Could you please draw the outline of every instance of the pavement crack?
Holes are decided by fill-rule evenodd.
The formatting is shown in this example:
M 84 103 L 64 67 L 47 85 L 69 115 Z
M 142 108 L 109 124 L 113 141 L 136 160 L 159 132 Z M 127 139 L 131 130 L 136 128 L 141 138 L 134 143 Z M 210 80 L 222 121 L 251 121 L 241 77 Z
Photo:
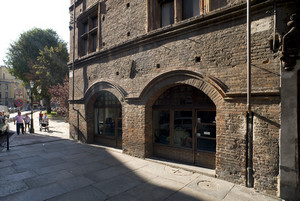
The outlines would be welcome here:
M 224 197 L 224 198 L 221 199 L 224 200 L 232 190 L 235 186 L 235 183 L 226 194 Z

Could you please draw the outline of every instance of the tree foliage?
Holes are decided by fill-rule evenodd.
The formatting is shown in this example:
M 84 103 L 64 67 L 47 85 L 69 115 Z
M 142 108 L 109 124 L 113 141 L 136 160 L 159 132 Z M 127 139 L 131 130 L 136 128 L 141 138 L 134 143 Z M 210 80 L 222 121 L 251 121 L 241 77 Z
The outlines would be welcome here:
M 68 71 L 67 63 L 68 57 L 68 53 L 66 48 L 60 43 L 57 47 L 51 47 L 49 48 L 46 46 L 43 51 L 40 51 L 40 55 L 37 59 L 37 63 L 33 66 L 33 70 L 37 79 L 36 80 L 36 84 L 37 86 L 41 86 L 42 90 L 42 96 L 49 105 L 47 103 L 47 111 L 50 112 L 50 110 L 51 93 L 49 93 L 49 87 L 57 84 L 61 84 L 63 82 L 63 78 L 67 75 Z
M 42 30 L 43 29 L 34 28 L 20 35 L 19 39 L 11 44 L 6 57 L 7 58 L 6 63 L 10 73 L 18 79 L 23 81 L 24 85 L 29 85 L 30 80 L 34 80 L 35 86 L 33 92 L 37 94 L 36 86 L 40 86 L 42 90 L 40 97 L 44 99 L 46 103 L 48 112 L 51 111 L 50 103 L 51 95 L 48 90 L 51 85 L 55 85 L 59 83 L 62 83 L 68 71 L 67 63 L 68 61 L 68 53 L 66 43 L 61 40 L 56 33 L 56 32 L 50 29 Z
M 49 92 L 52 96 L 51 102 L 53 102 L 58 103 L 60 107 L 57 110 L 57 112 L 68 117 L 69 106 L 68 102 L 69 94 L 69 80 L 67 76 L 66 77 L 63 83 L 64 84 L 60 84 L 54 85 L 49 88 Z

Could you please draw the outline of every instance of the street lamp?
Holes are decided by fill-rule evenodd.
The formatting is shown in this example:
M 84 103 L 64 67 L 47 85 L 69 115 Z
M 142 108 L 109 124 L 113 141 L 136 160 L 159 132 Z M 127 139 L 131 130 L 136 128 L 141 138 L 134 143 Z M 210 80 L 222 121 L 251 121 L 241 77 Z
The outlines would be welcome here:
M 33 120 L 33 93 L 32 93 L 34 85 L 34 83 L 31 79 L 30 83 L 30 87 L 31 91 L 30 89 L 31 101 L 31 122 L 30 129 L 30 133 L 34 133 Z

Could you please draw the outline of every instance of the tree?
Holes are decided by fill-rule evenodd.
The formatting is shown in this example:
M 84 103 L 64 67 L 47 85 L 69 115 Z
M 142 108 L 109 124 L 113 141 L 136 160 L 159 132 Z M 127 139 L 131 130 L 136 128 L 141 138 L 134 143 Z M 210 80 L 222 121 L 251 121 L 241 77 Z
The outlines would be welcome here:
M 57 112 L 62 114 L 66 116 L 68 119 L 69 103 L 68 105 L 69 91 L 69 80 L 67 76 L 66 77 L 63 83 L 64 84 L 59 84 L 52 86 L 49 88 L 49 92 L 52 96 L 52 97 L 51 101 L 54 102 L 58 103 L 60 107 L 58 108 Z
M 34 72 L 37 79 L 36 84 L 37 86 L 41 86 L 42 91 L 41 94 L 45 101 L 47 106 L 47 112 L 51 112 L 51 94 L 48 89 L 49 89 L 49 87 L 54 85 L 61 84 L 66 76 L 68 72 L 67 62 L 68 58 L 68 53 L 66 48 L 61 44 L 59 44 L 59 46 L 54 48 L 53 46 L 49 48 L 46 46 L 43 51 L 40 51 L 40 56 L 38 56 L 37 61 L 37 62 L 33 67 Z
M 7 58 L 6 63 L 10 73 L 18 79 L 22 80 L 25 86 L 29 85 L 30 80 L 34 80 L 35 86 L 32 92 L 37 95 L 36 87 L 40 86 L 42 90 L 40 97 L 46 100 L 47 112 L 51 112 L 50 100 L 52 95 L 48 92 L 48 88 L 52 85 L 62 83 L 68 71 L 67 63 L 68 61 L 68 53 L 66 43 L 58 37 L 57 33 L 51 29 L 41 30 L 43 29 L 34 28 L 22 34 L 19 39 L 11 44 L 6 57 Z

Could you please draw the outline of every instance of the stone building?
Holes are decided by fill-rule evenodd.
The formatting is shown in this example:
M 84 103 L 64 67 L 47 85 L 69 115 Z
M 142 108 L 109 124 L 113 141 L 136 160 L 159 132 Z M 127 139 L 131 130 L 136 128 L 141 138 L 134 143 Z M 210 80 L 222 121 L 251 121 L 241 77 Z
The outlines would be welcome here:
M 126 154 L 143 158 L 152 156 L 213 169 L 218 178 L 254 188 L 262 192 L 293 200 L 300 199 L 299 190 L 299 98 L 300 89 L 299 34 L 298 28 L 299 4 L 296 0 L 256 0 L 251 2 L 251 45 L 251 62 L 247 60 L 247 0 L 77 0 L 75 4 L 71 0 L 70 13 L 71 18 L 70 29 L 70 137 L 88 143 L 95 143 L 120 148 Z M 251 63 L 251 88 L 247 84 L 247 66 Z
M 5 66 L 0 66 L 0 105 L 4 105 L 10 108 L 15 106 L 15 101 L 21 99 L 24 103 L 24 107 L 25 105 L 29 99 L 28 94 L 27 96 L 26 88 L 22 85 L 21 81 L 16 79 L 15 77 L 10 74 Z

